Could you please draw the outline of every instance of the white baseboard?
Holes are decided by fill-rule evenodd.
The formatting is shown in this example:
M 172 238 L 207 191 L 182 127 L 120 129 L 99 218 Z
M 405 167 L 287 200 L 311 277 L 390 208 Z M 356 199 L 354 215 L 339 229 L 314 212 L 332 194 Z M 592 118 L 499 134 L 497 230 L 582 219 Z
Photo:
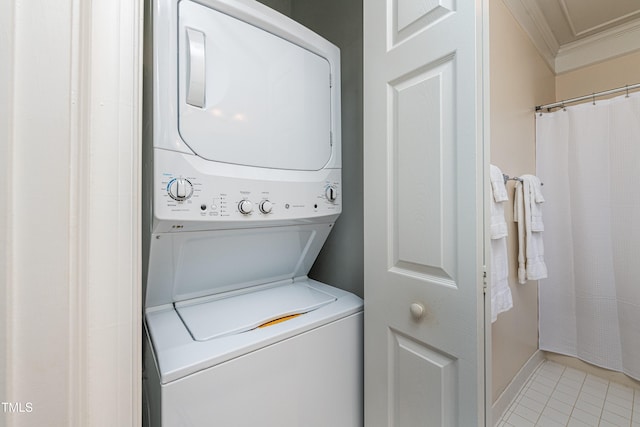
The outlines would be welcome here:
M 545 359 L 544 353 L 538 349 L 522 367 L 499 397 L 496 400 L 492 406 L 492 418 L 495 426 L 501 419 L 504 413 L 519 393 L 526 383 L 528 379 L 536 369 Z

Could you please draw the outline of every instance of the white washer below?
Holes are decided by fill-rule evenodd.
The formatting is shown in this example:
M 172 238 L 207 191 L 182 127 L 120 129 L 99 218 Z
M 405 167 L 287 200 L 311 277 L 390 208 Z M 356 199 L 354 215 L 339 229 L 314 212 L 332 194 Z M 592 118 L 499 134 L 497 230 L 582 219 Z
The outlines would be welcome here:
M 151 426 L 204 426 L 353 427 L 363 425 L 362 411 L 363 393 L 362 299 L 347 292 L 304 277 L 298 279 L 229 292 L 183 304 L 177 303 L 148 309 L 146 313 L 145 370 L 146 405 Z M 266 321 L 287 317 L 291 318 L 260 327 Z

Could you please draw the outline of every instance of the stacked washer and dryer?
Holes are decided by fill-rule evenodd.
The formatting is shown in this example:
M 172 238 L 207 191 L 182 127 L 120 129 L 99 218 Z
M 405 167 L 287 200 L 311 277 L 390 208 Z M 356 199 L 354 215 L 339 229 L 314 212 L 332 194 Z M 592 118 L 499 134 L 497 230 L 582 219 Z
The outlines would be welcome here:
M 362 300 L 356 296 L 306 277 L 341 211 L 340 65 L 338 48 L 306 28 L 253 0 L 150 0 L 146 13 L 144 186 L 145 270 L 143 401 L 147 426 L 325 426 L 362 426 Z

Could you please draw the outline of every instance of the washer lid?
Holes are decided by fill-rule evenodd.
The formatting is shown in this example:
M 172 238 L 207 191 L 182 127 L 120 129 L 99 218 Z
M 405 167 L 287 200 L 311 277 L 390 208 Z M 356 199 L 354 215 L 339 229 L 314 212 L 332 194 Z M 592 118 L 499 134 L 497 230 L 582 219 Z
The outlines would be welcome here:
M 195 341 L 205 341 L 229 335 L 237 334 L 255 329 L 276 320 L 309 312 L 336 301 L 337 297 L 312 288 L 304 284 L 296 283 L 288 284 L 257 291 L 252 291 L 227 297 L 221 296 L 204 302 L 176 304 L 176 309 L 189 332 Z
M 200 301 L 208 296 L 223 295 L 249 288 L 278 283 L 307 275 L 332 227 L 332 223 L 310 223 L 312 224 L 273 227 L 189 232 L 160 233 L 152 236 L 150 246 L 145 308 L 190 301 Z
M 331 125 L 331 66 L 327 59 L 263 29 L 210 8 L 190 1 L 180 1 L 179 6 L 178 46 L 179 66 L 178 128 L 182 139 L 198 156 L 214 161 L 258 167 L 297 170 L 320 170 L 328 163 L 332 154 Z

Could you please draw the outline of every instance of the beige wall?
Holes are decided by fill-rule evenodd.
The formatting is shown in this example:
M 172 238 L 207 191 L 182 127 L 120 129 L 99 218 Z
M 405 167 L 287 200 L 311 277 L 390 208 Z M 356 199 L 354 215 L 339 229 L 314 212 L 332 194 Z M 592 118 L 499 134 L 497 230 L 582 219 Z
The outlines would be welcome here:
M 581 96 L 592 93 L 633 84 L 640 83 L 640 51 L 634 53 L 589 66 L 573 71 L 558 75 L 556 78 L 556 100 L 558 101 Z
M 511 176 L 535 173 L 535 126 L 533 110 L 534 105 L 555 101 L 555 82 L 553 73 L 509 12 L 501 0 L 490 0 L 490 65 L 491 103 L 490 107 L 491 121 L 491 163 L 501 168 L 503 172 Z M 512 218 L 513 182 L 508 182 L 508 188 L 510 200 L 505 211 L 509 225 L 508 248 L 511 261 L 509 268 L 514 307 L 510 311 L 500 314 L 492 329 L 492 365 L 493 401 L 495 401 L 530 357 L 535 353 L 538 347 L 537 296 L 537 282 L 530 282 L 524 285 L 517 284 L 517 234 Z

